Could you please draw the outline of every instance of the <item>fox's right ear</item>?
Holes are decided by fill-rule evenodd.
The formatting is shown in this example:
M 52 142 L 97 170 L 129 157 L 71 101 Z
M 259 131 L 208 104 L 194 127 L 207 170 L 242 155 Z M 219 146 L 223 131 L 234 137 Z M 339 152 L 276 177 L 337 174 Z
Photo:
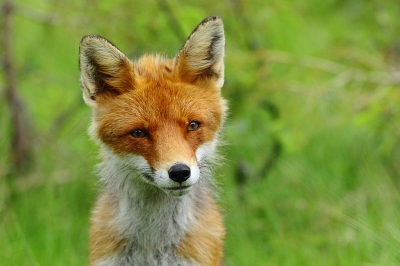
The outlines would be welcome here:
M 133 87 L 134 78 L 132 62 L 118 49 L 110 42 L 100 36 L 94 35 L 84 36 L 79 47 L 79 64 L 81 80 L 81 85 L 85 102 L 93 108 L 96 104 L 96 98 L 104 96 L 113 96 L 121 94 Z
M 194 30 L 178 53 L 173 62 L 173 70 L 180 78 L 189 83 L 207 85 L 213 85 L 215 88 L 220 89 L 224 82 L 224 65 L 225 43 L 225 39 L 223 23 L 220 17 L 215 16 L 204 19 Z

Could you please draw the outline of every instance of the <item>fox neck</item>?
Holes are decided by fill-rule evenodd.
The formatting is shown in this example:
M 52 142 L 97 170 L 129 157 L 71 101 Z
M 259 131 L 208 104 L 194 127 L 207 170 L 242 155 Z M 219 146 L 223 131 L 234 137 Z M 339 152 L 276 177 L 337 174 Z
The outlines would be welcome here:
M 108 153 L 104 162 L 99 165 L 101 176 L 101 181 L 104 185 L 104 189 L 106 193 L 111 193 L 116 201 L 116 209 L 114 215 L 116 223 L 122 237 L 128 240 L 128 246 L 145 247 L 149 253 L 165 248 L 176 246 L 189 229 L 189 225 L 193 225 L 196 221 L 197 207 L 204 197 L 208 190 L 208 185 L 204 182 L 200 182 L 196 184 L 192 191 L 185 195 L 180 197 L 174 197 L 168 194 L 151 184 L 145 183 L 139 172 L 121 163 L 115 156 Z

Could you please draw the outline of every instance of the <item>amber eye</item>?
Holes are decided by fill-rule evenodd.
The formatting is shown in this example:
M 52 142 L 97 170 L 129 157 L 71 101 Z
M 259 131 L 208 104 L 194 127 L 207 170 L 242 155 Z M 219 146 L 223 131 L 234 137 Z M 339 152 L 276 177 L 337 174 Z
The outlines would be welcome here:
M 147 136 L 147 132 L 144 130 L 140 129 L 137 129 L 133 130 L 130 134 L 135 138 L 142 138 Z
M 195 131 L 199 129 L 201 125 L 200 122 L 195 121 L 191 121 L 188 126 L 188 131 Z

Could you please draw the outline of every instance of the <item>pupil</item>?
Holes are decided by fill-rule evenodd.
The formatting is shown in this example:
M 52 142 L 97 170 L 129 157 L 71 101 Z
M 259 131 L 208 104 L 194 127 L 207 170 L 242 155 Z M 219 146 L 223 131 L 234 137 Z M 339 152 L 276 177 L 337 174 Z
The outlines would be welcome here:
M 132 134 L 133 136 L 139 138 L 144 136 L 144 131 L 139 129 L 137 129 L 133 131 Z
M 191 121 L 193 122 L 190 122 L 189 126 L 189 130 L 193 130 L 192 131 L 196 130 L 200 127 L 200 123 L 195 121 Z

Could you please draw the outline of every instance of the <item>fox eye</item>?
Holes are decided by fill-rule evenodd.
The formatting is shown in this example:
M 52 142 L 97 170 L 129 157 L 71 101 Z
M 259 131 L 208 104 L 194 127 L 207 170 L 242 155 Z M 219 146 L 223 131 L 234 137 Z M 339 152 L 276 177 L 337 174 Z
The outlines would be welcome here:
M 188 131 L 195 131 L 199 129 L 201 127 L 201 123 L 197 121 L 191 121 L 188 126 Z
M 144 130 L 138 129 L 133 130 L 131 133 L 130 132 L 131 136 L 133 136 L 135 138 L 142 138 L 147 136 L 147 132 Z

